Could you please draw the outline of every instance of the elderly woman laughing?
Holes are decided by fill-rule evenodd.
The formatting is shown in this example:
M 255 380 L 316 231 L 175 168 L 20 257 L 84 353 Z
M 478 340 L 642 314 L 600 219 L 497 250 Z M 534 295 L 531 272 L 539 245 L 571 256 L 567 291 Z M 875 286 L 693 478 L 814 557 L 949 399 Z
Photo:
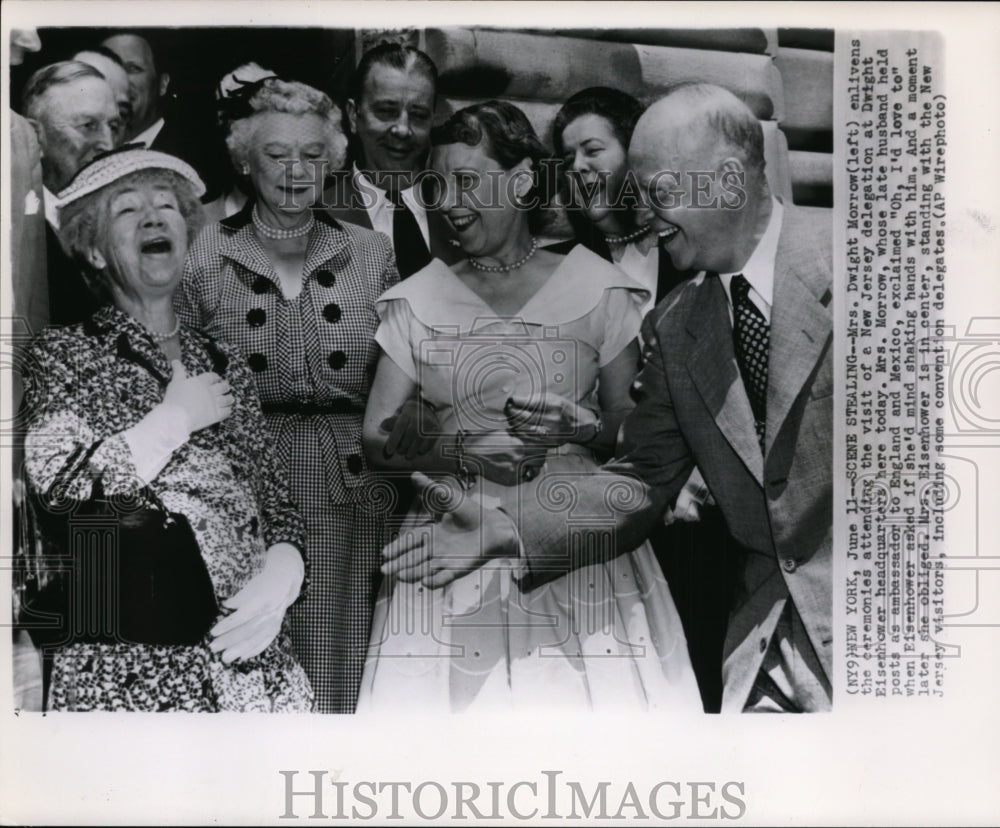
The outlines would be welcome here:
M 182 516 L 189 523 L 222 617 L 211 618 L 199 639 L 181 644 L 160 633 L 137 641 L 124 625 L 129 621 L 122 600 L 122 625 L 108 640 L 67 639 L 52 657 L 50 708 L 58 710 L 309 711 L 313 693 L 284 630 L 286 608 L 298 597 L 304 580 L 302 523 L 274 458 L 250 371 L 237 351 L 181 324 L 173 311 L 173 294 L 180 282 L 188 242 L 202 221 L 198 197 L 204 189 L 194 170 L 177 158 L 145 149 L 125 148 L 99 158 L 83 169 L 60 195 L 62 240 L 87 272 L 89 286 L 108 303 L 84 324 L 44 331 L 29 348 L 28 404 L 31 418 L 25 445 L 28 481 L 36 497 L 66 498 L 78 507 L 105 496 L 129 499 Z M 66 539 L 48 538 L 56 547 Z

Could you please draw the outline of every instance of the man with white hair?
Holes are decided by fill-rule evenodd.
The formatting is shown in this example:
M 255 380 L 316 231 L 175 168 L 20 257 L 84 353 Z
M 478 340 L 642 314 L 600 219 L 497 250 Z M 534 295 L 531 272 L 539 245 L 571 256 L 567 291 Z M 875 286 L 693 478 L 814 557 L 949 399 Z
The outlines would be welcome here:
M 55 232 L 58 228 L 56 205 L 58 193 L 68 185 L 79 169 L 101 153 L 111 150 L 115 145 L 115 135 L 120 130 L 118 110 L 111 87 L 100 72 L 91 66 L 77 61 L 62 61 L 42 67 L 29 78 L 23 94 L 25 116 L 35 130 L 40 150 L 46 221 L 48 290 L 51 321 L 58 324 L 68 324 L 86 319 L 97 308 L 93 296 L 86 288 L 78 271 L 63 250 Z
M 645 318 L 645 364 L 633 388 L 638 403 L 623 424 L 616 458 L 597 474 L 572 480 L 577 495 L 573 515 L 607 515 L 603 526 L 581 520 L 572 526 L 555 504 L 527 504 L 511 516 L 458 498 L 442 522 L 426 528 L 423 538 L 402 538 L 385 549 L 388 573 L 436 587 L 482 563 L 468 561 L 468 532 L 481 533 L 483 556 L 521 555 L 524 585 L 543 583 L 573 569 L 637 547 L 677 497 L 695 464 L 702 472 L 732 535 L 746 550 L 737 566 L 737 591 L 727 630 L 723 669 L 723 711 L 813 712 L 830 709 L 832 664 L 832 230 L 827 213 L 783 204 L 771 194 L 764 172 L 763 139 L 759 121 L 741 101 L 722 88 L 706 84 L 681 85 L 651 106 L 638 121 L 629 150 L 629 163 L 644 193 L 644 214 L 678 269 L 702 272 L 673 291 Z M 630 490 L 632 509 L 615 507 L 630 498 L 610 497 Z

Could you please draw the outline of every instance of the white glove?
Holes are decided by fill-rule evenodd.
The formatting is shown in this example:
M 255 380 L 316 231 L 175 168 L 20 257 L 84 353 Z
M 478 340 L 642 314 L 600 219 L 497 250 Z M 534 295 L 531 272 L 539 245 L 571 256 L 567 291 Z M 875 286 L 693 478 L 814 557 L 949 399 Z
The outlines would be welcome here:
M 286 610 L 296 599 L 300 591 L 305 572 L 303 560 L 298 550 L 289 543 L 278 543 L 268 549 L 264 568 L 238 592 L 223 602 L 223 606 L 234 611 L 216 624 L 210 632 L 214 639 L 210 646 L 213 652 L 222 652 L 222 660 L 227 664 L 240 659 L 249 659 L 264 651 L 278 635 Z
M 163 403 L 176 406 L 183 410 L 188 419 L 188 431 L 192 433 L 214 424 L 229 416 L 233 407 L 233 397 L 229 383 L 214 372 L 208 372 L 192 377 L 187 377 L 183 364 L 175 359 L 171 364 L 173 369 L 173 376 L 166 389 Z

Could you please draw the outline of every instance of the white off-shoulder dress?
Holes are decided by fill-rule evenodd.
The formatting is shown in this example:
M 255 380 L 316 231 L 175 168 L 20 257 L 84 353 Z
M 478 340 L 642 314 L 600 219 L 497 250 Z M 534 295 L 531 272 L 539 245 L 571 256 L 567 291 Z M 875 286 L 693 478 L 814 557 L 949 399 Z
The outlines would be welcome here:
M 439 590 L 386 578 L 376 605 L 358 712 L 397 710 L 419 713 L 517 709 L 669 710 L 701 712 L 701 703 L 677 609 L 650 546 L 646 545 L 605 562 L 581 568 L 536 588 L 522 591 L 518 579 L 522 564 L 515 558 L 492 561 Z M 418 384 L 422 396 L 436 407 L 443 432 L 505 430 L 504 406 L 511 393 L 550 390 L 598 412 L 597 385 L 600 368 L 613 360 L 637 336 L 645 291 L 617 268 L 582 247 L 576 247 L 515 317 L 500 318 L 438 259 L 383 295 L 377 305 L 381 321 L 376 338 L 389 357 Z M 573 483 L 599 466 L 584 446 L 570 444 L 550 451 L 540 475 L 518 486 L 502 486 L 480 478 L 466 496 L 502 506 L 515 519 L 521 508 L 537 505 L 564 513 L 568 525 L 596 525 L 610 516 L 620 492 L 609 491 L 606 515 L 581 514 L 574 501 Z M 415 504 L 407 518 L 409 525 L 428 520 L 424 504 Z

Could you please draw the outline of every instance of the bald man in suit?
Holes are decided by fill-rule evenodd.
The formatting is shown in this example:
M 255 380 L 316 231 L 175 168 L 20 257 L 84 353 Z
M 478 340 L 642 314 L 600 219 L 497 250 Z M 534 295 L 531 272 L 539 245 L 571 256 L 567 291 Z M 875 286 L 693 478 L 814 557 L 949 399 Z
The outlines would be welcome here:
M 721 88 L 701 83 L 679 87 L 651 106 L 636 125 L 628 160 L 644 192 L 646 216 L 677 268 L 701 273 L 673 291 L 647 316 L 643 331 L 646 361 L 633 389 L 638 403 L 623 425 L 616 458 L 595 475 L 575 479 L 577 513 L 608 515 L 604 526 L 570 524 L 564 511 L 529 502 L 513 515 L 463 502 L 419 539 L 400 539 L 386 549 L 386 570 L 435 587 L 481 563 L 457 557 L 470 532 L 481 533 L 483 557 L 521 554 L 523 584 L 542 583 L 575 568 L 638 546 L 678 495 L 695 464 L 700 468 L 732 535 L 744 547 L 734 573 L 737 589 L 725 643 L 723 711 L 812 712 L 830 710 L 832 663 L 832 228 L 827 213 L 783 204 L 771 194 L 764 173 L 763 142 L 759 122 L 742 102 Z M 610 508 L 607 495 L 617 485 L 632 492 L 632 508 Z

